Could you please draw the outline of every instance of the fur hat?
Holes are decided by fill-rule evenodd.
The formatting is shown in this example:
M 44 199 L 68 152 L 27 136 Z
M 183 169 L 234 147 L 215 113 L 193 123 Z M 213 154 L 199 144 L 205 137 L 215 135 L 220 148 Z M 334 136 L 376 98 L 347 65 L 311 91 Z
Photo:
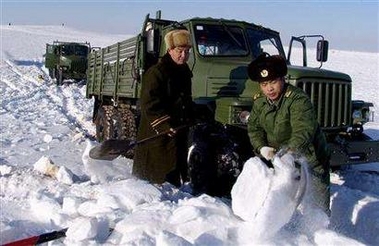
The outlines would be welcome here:
M 275 55 L 271 56 L 267 53 L 263 53 L 254 60 L 248 65 L 248 75 L 251 80 L 259 82 L 274 80 L 274 79 L 285 76 L 287 73 L 287 66 L 286 61 L 283 57 L 279 55 Z
M 189 31 L 182 29 L 176 29 L 171 31 L 166 34 L 164 39 L 165 39 L 166 48 L 169 49 L 171 49 L 177 47 L 192 47 L 190 35 Z

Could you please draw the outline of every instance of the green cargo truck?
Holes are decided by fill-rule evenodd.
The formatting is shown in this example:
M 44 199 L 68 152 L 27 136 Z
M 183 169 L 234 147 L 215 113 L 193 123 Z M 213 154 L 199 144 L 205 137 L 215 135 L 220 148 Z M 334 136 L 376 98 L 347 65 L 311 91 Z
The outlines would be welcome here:
M 89 43 L 66 42 L 60 41 L 54 41 L 53 44 L 46 44 L 45 65 L 49 72 L 49 76 L 53 79 L 55 79 L 57 85 L 61 85 L 63 81 L 69 79 L 77 81 L 84 80 L 86 79 L 87 59 L 89 53 L 91 48 Z
M 199 116 L 205 120 L 215 120 L 226 126 L 240 145 L 246 144 L 246 120 L 251 108 L 253 95 L 259 91 L 258 84 L 249 80 L 247 73 L 247 64 L 264 51 L 272 55 L 279 54 L 286 57 L 289 65 L 287 82 L 302 88 L 310 97 L 316 108 L 319 122 L 327 136 L 333 151 L 332 166 L 379 161 L 379 143 L 364 135 L 362 125 L 368 121 L 369 111 L 372 104 L 361 101 L 351 101 L 352 80 L 348 74 L 321 69 L 321 64 L 327 60 L 328 42 L 319 35 L 292 37 L 287 57 L 278 32 L 264 27 L 243 21 L 207 18 L 192 18 L 181 22 L 161 19 L 159 10 L 155 19 L 147 15 L 140 34 L 134 37 L 92 52 L 88 56 L 87 81 L 87 98 L 94 98 L 93 120 L 96 126 L 96 140 L 135 138 L 138 123 L 139 107 L 138 102 L 142 79 L 146 70 L 166 53 L 163 37 L 167 32 L 179 26 L 185 27 L 191 32 L 193 45 L 188 63 L 193 73 L 193 98 L 198 108 Z M 314 37 L 321 37 L 317 44 L 317 60 L 321 63 L 320 67 L 314 68 L 307 66 L 307 49 L 305 39 Z M 303 66 L 291 66 L 290 59 L 293 42 L 300 42 L 303 48 Z

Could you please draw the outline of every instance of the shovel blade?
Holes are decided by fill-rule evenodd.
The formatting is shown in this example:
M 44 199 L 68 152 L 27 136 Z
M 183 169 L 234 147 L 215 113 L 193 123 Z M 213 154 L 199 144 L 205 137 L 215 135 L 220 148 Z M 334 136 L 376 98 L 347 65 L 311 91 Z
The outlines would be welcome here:
M 121 155 L 125 155 L 126 156 L 128 152 L 129 151 L 135 146 L 135 142 L 132 140 L 128 140 L 108 139 L 93 148 L 89 151 L 89 157 L 93 159 L 102 160 L 106 160 L 110 161 L 115 159 L 116 158 Z

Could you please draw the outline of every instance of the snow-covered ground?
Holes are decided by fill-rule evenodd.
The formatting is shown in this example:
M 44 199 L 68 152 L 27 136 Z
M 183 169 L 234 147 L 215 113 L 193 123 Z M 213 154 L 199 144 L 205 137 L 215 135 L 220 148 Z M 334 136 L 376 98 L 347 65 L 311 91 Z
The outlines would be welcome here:
M 86 137 L 94 134 L 95 128 L 91 121 L 93 101 L 85 98 L 85 85 L 68 83 L 58 88 L 48 76 L 42 60 L 46 44 L 55 40 L 89 42 L 94 46 L 102 47 L 123 40 L 126 36 L 83 32 L 60 26 L 1 26 L 1 40 L 0 87 L 1 93 L 0 126 L 1 139 L 0 170 L 1 199 L 0 244 L 68 227 L 65 238 L 55 241 L 52 245 L 257 245 L 379 245 L 379 174 L 371 171 L 379 171 L 379 163 L 355 166 L 347 170 L 331 174 L 331 206 L 332 214 L 328 224 L 324 214 L 307 206 L 306 198 L 287 225 L 276 231 L 276 223 L 284 223 L 288 214 L 279 208 L 266 211 L 274 219 L 245 222 L 240 219 L 241 204 L 246 201 L 246 214 L 255 202 L 239 198 L 232 201 L 203 195 L 196 197 L 189 195 L 186 185 L 179 190 L 168 184 L 158 186 L 136 179 L 130 175 L 132 160 L 120 157 L 112 162 L 88 160 L 88 149 L 95 144 Z M 353 99 L 361 99 L 373 102 L 376 106 L 375 121 L 365 125 L 366 132 L 375 139 L 379 139 L 379 54 L 330 50 L 329 60 L 323 67 L 351 74 L 353 81 Z M 259 195 L 265 180 L 265 175 L 257 176 L 255 182 L 261 186 L 254 189 L 247 189 L 248 195 Z M 247 166 L 257 168 L 258 160 L 252 158 Z M 273 174 L 267 174 L 266 178 L 272 178 Z M 110 236 L 108 228 L 114 228 Z M 256 231 L 268 231 L 265 235 Z M 285 200 L 280 200 L 272 205 L 276 205 Z M 246 182 L 242 187 L 250 188 Z

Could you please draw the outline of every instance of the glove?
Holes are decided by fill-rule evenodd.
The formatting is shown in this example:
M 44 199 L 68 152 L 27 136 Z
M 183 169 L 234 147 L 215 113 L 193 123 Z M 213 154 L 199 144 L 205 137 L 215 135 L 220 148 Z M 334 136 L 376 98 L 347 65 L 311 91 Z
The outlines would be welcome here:
M 271 147 L 265 146 L 263 146 L 260 150 L 260 154 L 267 160 L 269 161 L 272 160 L 275 154 L 275 149 Z

